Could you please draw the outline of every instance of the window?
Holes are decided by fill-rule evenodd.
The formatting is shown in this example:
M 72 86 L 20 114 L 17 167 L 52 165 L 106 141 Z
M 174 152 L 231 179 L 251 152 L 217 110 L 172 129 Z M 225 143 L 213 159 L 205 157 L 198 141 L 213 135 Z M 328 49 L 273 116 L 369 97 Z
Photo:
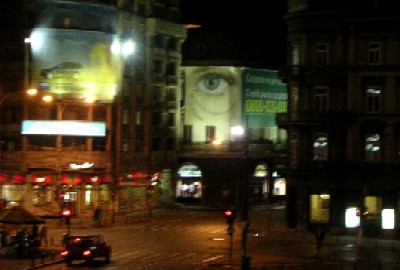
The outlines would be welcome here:
M 366 93 L 367 101 L 367 112 L 380 112 L 381 110 L 381 90 L 379 87 L 375 87 L 373 86 L 371 87 L 367 87 Z
M 129 111 L 127 110 L 123 110 L 122 117 L 122 124 L 125 125 L 129 124 L 128 120 L 129 118 Z
M 192 126 L 190 125 L 185 125 L 184 128 L 184 136 L 183 140 L 184 138 L 184 143 L 191 143 L 192 141 Z
M 327 160 L 328 158 L 328 134 L 324 133 L 319 133 L 315 135 L 313 145 L 313 159 L 316 160 Z
M 310 222 L 313 223 L 329 223 L 330 209 L 330 195 L 328 194 L 318 194 L 314 195 L 310 195 Z
M 299 45 L 297 44 L 293 44 L 292 51 L 292 65 L 298 65 L 300 64 L 299 49 Z
M 316 111 L 320 112 L 324 112 L 328 111 L 328 88 L 326 87 L 316 87 L 315 90 L 315 107 Z
M 206 141 L 207 143 L 211 143 L 215 138 L 216 131 L 216 127 L 214 126 L 206 126 Z
M 141 125 L 142 123 L 142 117 L 141 119 L 142 114 L 141 111 L 136 111 L 135 118 L 135 124 L 137 125 Z
M 317 64 L 320 65 L 328 65 L 329 63 L 329 48 L 328 44 L 317 44 Z
M 163 72 L 163 64 L 162 60 L 154 60 L 153 63 L 153 71 L 154 73 L 158 73 L 159 74 Z
M 381 64 L 381 43 L 377 42 L 373 42 L 368 44 L 368 64 L 374 65 L 375 64 Z
M 368 162 L 375 162 L 380 161 L 380 135 L 378 134 L 367 134 L 365 140 L 365 160 Z

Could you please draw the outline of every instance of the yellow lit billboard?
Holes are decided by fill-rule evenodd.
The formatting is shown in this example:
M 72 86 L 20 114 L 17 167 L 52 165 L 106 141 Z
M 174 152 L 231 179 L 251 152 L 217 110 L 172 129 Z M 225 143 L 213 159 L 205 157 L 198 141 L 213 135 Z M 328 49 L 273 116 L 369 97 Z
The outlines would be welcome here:
M 112 101 L 117 92 L 120 75 L 120 57 L 111 52 L 112 43 L 117 41 L 114 28 L 117 18 L 117 11 L 110 7 L 85 3 L 58 1 L 49 1 L 37 0 L 35 9 L 39 24 L 33 30 L 29 37 L 30 43 L 26 45 L 29 46 L 31 67 L 30 71 L 31 85 L 43 91 L 48 91 L 60 99 L 81 99 L 88 98 L 105 102 Z

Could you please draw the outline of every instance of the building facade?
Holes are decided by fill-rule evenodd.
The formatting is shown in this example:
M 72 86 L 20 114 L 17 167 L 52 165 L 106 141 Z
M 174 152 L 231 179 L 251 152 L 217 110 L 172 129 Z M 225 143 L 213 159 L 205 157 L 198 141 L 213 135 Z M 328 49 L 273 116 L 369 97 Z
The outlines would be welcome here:
M 186 37 L 186 29 L 180 25 L 179 1 L 170 1 L 168 6 L 162 1 L 36 1 L 16 1 L 11 5 L 1 4 L 2 14 L 0 80 L 0 124 L 1 152 L 0 165 L 1 199 L 9 205 L 37 206 L 57 216 L 63 207 L 69 207 L 77 217 L 92 215 L 95 208 L 99 207 L 112 214 L 121 214 L 172 202 L 172 181 L 177 168 L 177 156 L 180 121 L 181 85 L 179 74 L 182 59 L 181 46 Z M 39 90 L 35 97 L 24 94 L 29 87 Z M 47 103 L 41 101 L 43 96 L 51 96 L 53 100 Z
M 286 132 L 275 125 L 275 114 L 286 112 L 287 104 L 287 92 L 286 85 L 280 81 L 276 70 L 250 68 L 246 67 L 224 66 L 211 65 L 213 66 L 186 66 L 182 68 L 184 81 L 183 132 L 183 140 L 179 158 L 180 164 L 176 186 L 176 198 L 179 203 L 197 203 L 222 209 L 232 207 L 246 211 L 251 204 L 261 204 L 285 198 L 285 180 L 278 176 L 283 162 L 286 143 Z
M 288 29 L 288 65 L 281 74 L 288 86 L 288 113 L 277 117 L 278 126 L 288 129 L 288 158 L 284 175 L 287 181 L 287 220 L 290 227 L 325 224 L 331 228 L 347 230 L 363 230 L 367 233 L 395 232 L 398 227 L 399 199 L 399 115 L 399 76 L 398 67 L 400 59 L 398 38 L 400 33 L 397 26 L 400 17 L 393 12 L 394 8 L 389 1 L 326 1 L 322 4 L 317 1 L 289 1 L 288 12 L 285 18 Z

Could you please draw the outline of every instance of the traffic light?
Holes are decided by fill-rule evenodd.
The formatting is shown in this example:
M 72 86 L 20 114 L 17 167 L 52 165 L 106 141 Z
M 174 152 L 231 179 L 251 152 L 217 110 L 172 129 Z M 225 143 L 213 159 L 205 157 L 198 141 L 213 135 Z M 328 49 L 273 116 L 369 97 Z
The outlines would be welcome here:
M 71 215 L 72 214 L 71 210 L 67 209 L 64 209 L 62 213 L 62 215 L 65 219 L 65 224 L 70 225 L 70 221 Z
M 232 226 L 234 222 L 235 217 L 236 219 L 236 215 L 235 211 L 231 210 L 230 211 L 229 209 L 225 211 L 224 214 L 227 220 L 227 222 L 229 226 Z

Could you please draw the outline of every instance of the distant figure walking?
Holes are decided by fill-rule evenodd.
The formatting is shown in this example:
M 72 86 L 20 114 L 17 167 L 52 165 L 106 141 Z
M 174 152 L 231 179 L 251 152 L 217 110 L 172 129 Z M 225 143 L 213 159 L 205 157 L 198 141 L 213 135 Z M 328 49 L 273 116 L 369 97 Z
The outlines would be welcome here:
M 99 206 L 97 206 L 94 212 L 94 220 L 95 226 L 101 226 L 101 210 Z
M 48 245 L 47 232 L 47 226 L 45 225 L 43 225 L 40 230 L 40 237 L 39 242 L 40 240 L 40 245 L 46 246 Z

